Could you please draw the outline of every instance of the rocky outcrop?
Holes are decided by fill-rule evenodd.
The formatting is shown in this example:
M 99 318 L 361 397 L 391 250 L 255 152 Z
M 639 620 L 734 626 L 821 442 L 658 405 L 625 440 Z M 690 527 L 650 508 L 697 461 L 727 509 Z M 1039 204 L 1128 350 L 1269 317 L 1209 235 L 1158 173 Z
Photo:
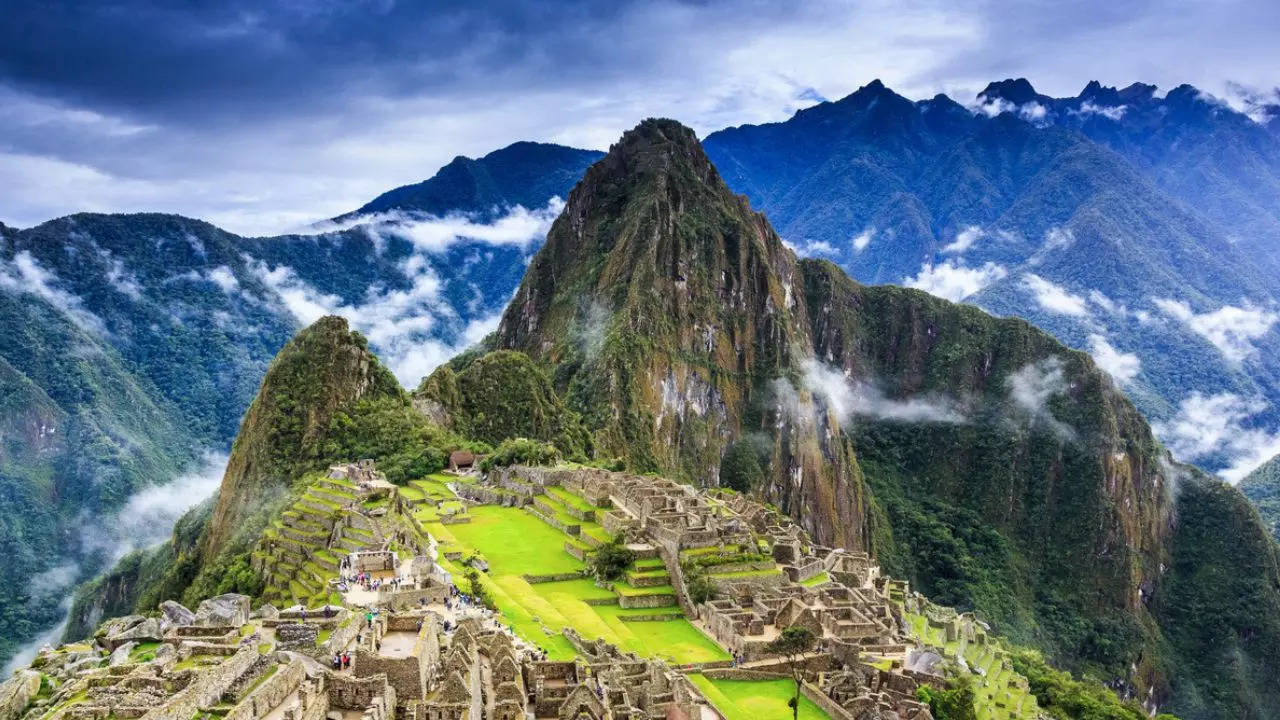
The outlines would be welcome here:
M 250 618 L 250 598 L 244 595 L 236 594 L 224 594 L 202 601 L 194 616 L 194 624 L 205 627 L 216 627 L 220 626 L 239 627 L 248 622 Z

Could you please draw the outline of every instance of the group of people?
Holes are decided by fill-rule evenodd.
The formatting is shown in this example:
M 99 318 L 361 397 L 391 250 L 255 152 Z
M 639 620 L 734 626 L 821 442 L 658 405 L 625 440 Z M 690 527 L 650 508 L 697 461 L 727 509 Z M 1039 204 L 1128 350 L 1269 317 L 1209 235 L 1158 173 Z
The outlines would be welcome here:
M 334 655 L 331 663 L 334 670 L 346 670 L 350 668 L 351 664 L 351 657 L 349 651 L 344 651 Z

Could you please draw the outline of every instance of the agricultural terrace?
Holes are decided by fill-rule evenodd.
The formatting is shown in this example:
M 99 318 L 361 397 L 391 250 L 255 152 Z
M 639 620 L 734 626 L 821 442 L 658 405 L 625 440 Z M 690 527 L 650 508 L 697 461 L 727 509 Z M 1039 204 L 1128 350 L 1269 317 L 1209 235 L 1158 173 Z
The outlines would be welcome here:
M 791 709 L 788 702 L 794 695 L 795 687 L 791 679 L 765 680 L 730 680 L 712 679 L 700 674 L 690 674 L 689 678 L 703 694 L 727 720 L 761 720 L 771 718 L 791 718 Z M 802 694 L 799 709 L 799 720 L 830 720 L 830 716 Z
M 575 652 L 560 630 L 570 627 L 587 639 L 602 639 L 622 649 L 677 664 L 701 663 L 728 660 L 728 654 L 682 615 L 660 561 L 640 560 L 627 573 L 637 584 L 621 580 L 611 589 L 598 587 L 591 579 L 575 577 L 586 569 L 585 563 L 569 553 L 565 545 L 575 545 L 584 551 L 610 540 L 609 534 L 594 522 L 581 522 L 568 514 L 566 505 L 581 511 L 593 509 L 585 500 L 558 486 L 537 501 L 540 512 L 564 524 L 579 525 L 580 536 L 570 535 L 529 510 L 493 505 L 475 505 L 466 509 L 467 521 L 444 523 L 416 515 L 440 546 L 443 565 L 459 580 L 466 576 L 456 559 L 482 558 L 490 570 L 476 577 L 515 633 L 547 650 L 551 659 L 571 659 Z M 617 600 L 622 595 L 660 596 L 657 607 L 621 608 Z M 418 481 L 416 489 L 431 492 Z

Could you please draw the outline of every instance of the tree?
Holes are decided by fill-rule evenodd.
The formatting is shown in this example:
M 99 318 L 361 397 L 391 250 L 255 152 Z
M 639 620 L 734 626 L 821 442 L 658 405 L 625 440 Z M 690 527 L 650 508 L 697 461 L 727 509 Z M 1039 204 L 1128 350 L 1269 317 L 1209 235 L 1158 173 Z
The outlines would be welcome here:
M 739 441 L 731 446 L 722 459 L 719 473 L 720 485 L 744 493 L 763 482 L 763 472 L 755 449 L 749 442 Z
M 798 626 L 792 626 L 783 630 L 779 637 L 769 643 L 765 648 L 768 653 L 780 655 L 786 658 L 795 684 L 795 695 L 789 702 L 793 712 L 793 720 L 798 720 L 798 710 L 801 692 L 804 655 L 812 649 L 817 639 L 812 631 L 807 628 Z
M 615 580 L 619 578 L 635 559 L 635 553 L 626 547 L 620 538 L 616 538 L 598 548 L 590 564 L 593 573 L 598 580 Z

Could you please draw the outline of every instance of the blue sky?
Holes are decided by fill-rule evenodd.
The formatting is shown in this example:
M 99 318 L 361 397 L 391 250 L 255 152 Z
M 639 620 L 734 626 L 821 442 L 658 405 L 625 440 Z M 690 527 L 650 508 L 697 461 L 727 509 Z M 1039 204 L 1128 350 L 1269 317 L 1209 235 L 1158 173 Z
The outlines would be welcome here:
M 703 134 L 729 125 L 780 120 L 819 98 L 839 98 L 876 77 L 911 98 L 945 92 L 965 103 L 990 80 L 1024 75 L 1048 95 L 1075 95 L 1090 78 L 1117 86 L 1140 80 L 1169 88 L 1186 81 L 1224 98 L 1240 95 L 1232 84 L 1269 94 L 1280 80 L 1280 4 L 1267 0 L 1199 2 L 995 2 L 953 1 L 768 3 L 764 2 L 436 2 L 305 0 L 212 3 L 144 0 L 74 2 L 9 0 L 0 31 L 0 221 L 22 227 L 73 211 L 166 211 L 201 217 L 243 234 L 269 234 L 349 210 L 388 188 L 427 177 L 456 154 L 478 155 L 523 138 L 602 148 L 644 116 L 674 116 Z

